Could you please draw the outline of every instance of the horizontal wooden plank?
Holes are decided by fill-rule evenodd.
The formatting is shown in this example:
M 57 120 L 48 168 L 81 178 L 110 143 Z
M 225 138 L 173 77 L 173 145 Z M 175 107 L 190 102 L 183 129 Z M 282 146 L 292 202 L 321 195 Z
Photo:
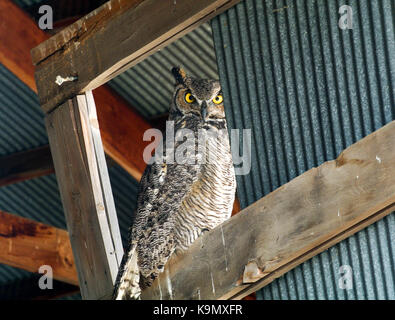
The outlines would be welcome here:
M 23 269 L 28 271 L 37 273 L 41 265 L 48 265 L 52 267 L 54 279 L 76 285 L 78 285 L 77 274 L 68 234 L 67 231 L 60 229 L 12 214 L 0 210 L 0 263 Z
M 284 185 L 234 216 L 227 222 L 199 238 L 186 253 L 172 257 L 162 273 L 152 286 L 142 292 L 142 299 L 239 299 L 260 288 L 294 267 L 394 210 L 395 204 L 395 177 L 394 173 L 395 153 L 395 120 L 343 151 L 336 160 L 330 161 L 308 171 Z
M 33 61 L 37 64 L 36 79 L 41 106 L 45 112 L 49 112 L 64 101 L 78 94 L 98 87 L 151 54 L 192 30 L 201 24 L 239 2 L 239 0 L 185 0 L 181 1 L 165 0 L 160 1 L 152 0 L 139 1 L 112 0 L 64 30 L 57 35 L 32 50 Z M 59 84 L 56 79 L 75 79 Z

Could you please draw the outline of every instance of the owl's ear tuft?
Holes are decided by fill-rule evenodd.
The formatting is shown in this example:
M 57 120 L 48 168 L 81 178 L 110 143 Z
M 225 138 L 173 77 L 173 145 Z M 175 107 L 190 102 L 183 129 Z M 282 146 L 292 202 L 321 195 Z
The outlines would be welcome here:
M 185 85 L 185 81 L 187 76 L 185 70 L 180 67 L 173 67 L 172 70 L 172 72 L 176 81 L 176 85 L 181 84 Z

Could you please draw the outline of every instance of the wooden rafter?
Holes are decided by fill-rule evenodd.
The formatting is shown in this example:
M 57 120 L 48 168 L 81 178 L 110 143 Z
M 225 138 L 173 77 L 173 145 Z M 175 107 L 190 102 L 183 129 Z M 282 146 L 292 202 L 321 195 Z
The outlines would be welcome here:
M 0 157 L 0 187 L 30 179 L 54 173 L 53 163 L 50 150 L 48 145 L 26 151 L 13 154 L 8 156 Z
M 0 263 L 23 269 L 32 272 L 38 272 L 39 267 L 43 265 L 51 265 L 53 272 L 53 278 L 74 285 L 78 285 L 77 273 L 71 248 L 68 232 L 64 230 L 40 223 L 12 214 L 0 210 Z
M 240 0 L 186 0 L 182 1 L 164 0 L 160 1 L 152 0 L 111 0 L 102 6 L 32 50 L 33 63 L 37 65 L 36 77 L 41 105 L 44 111 L 48 112 L 67 99 L 86 91 L 94 89 L 103 84 L 151 54 L 175 40 L 237 3 Z M 57 77 L 65 78 L 70 77 L 76 77 L 75 81 L 68 82 L 59 86 L 56 82 Z
M 142 156 L 145 147 L 145 143 L 142 138 L 145 130 L 149 129 L 152 126 L 146 121 L 129 106 L 127 102 L 107 86 L 102 86 L 94 91 L 95 101 L 98 108 L 98 116 L 101 128 L 102 138 L 105 151 L 136 179 L 139 180 L 145 168 L 145 163 Z M 31 61 L 30 50 L 49 38 L 47 34 L 38 28 L 37 24 L 10 0 L 0 0 L 0 62 L 12 72 L 33 91 L 37 92 L 34 76 L 35 69 Z
M 52 157 L 49 145 L 45 145 L 40 147 L 25 151 L 19 152 L 6 156 L 0 157 L 0 187 L 47 175 L 54 174 L 54 169 Z M 115 165 L 115 161 L 107 155 L 106 157 L 107 166 L 111 167 Z
M 330 161 L 310 170 L 289 182 L 242 211 L 219 227 L 199 238 L 185 254 L 173 256 L 165 267 L 168 271 L 157 279 L 153 285 L 142 293 L 142 299 L 227 299 L 239 299 L 261 288 L 294 267 L 381 218 L 395 210 L 395 177 L 394 173 L 395 153 L 395 120 L 344 150 L 336 160 Z

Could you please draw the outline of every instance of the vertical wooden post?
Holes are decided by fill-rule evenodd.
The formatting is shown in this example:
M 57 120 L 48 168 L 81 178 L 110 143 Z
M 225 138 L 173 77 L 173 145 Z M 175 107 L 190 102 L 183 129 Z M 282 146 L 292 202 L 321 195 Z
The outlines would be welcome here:
M 123 253 L 121 238 L 101 139 L 94 100 L 91 91 L 68 100 L 46 116 L 46 125 L 56 174 L 66 218 L 72 248 L 77 269 L 81 292 L 83 299 L 107 299 L 111 296 L 118 269 Z

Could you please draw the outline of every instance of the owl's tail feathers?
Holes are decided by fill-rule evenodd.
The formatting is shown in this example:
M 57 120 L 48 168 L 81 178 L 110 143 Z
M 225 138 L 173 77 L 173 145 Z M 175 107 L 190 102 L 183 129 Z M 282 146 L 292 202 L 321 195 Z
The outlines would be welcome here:
M 115 285 L 113 296 L 113 300 L 136 300 L 140 299 L 141 290 L 139 283 L 140 279 L 140 275 L 139 268 L 137 262 L 137 255 L 136 244 L 132 243 L 129 248 L 125 253 L 120 267 Z

